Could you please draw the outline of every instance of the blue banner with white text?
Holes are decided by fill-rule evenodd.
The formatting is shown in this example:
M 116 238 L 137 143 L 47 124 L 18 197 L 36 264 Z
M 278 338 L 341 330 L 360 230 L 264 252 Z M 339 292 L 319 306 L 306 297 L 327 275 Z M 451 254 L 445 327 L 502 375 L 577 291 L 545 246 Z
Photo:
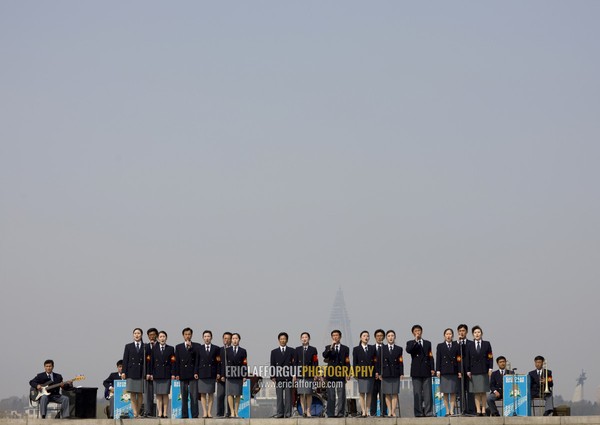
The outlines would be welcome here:
M 126 380 L 115 380 L 113 385 L 114 391 L 113 395 L 114 399 L 114 409 L 113 414 L 115 419 L 126 418 L 133 418 L 133 412 L 131 404 L 130 395 L 126 390 Z
M 529 378 L 527 375 L 519 374 L 514 375 L 505 375 L 503 383 L 503 408 L 504 416 L 531 416 L 529 389 Z

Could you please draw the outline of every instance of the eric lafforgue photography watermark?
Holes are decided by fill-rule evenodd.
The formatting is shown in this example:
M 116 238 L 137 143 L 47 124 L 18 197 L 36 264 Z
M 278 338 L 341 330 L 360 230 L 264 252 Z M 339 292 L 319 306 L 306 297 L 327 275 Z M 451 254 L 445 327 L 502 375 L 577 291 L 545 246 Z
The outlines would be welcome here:
M 279 366 L 261 365 L 245 366 L 227 366 L 225 369 L 225 376 L 229 378 L 238 378 L 259 377 L 263 378 L 259 384 L 261 388 L 278 387 L 296 387 L 299 381 L 314 381 L 314 385 L 325 388 L 337 388 L 343 386 L 343 381 L 354 377 L 355 378 L 373 376 L 373 366 L 330 366 L 326 365 L 320 366 Z

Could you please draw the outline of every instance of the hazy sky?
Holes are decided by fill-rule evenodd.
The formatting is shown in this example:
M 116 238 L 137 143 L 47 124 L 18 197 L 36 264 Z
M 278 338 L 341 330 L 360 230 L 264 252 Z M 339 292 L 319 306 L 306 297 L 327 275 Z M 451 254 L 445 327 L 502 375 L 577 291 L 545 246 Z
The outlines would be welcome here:
M 570 399 L 580 370 L 588 372 L 585 397 L 593 400 L 600 383 L 598 320 L 600 245 L 600 83 L 600 1 L 396 2 L 309 2 L 1 1 L 0 6 L 0 274 L 2 293 L 1 325 L 4 342 L 0 398 L 28 393 L 28 382 L 50 357 L 64 376 L 87 375 L 81 385 L 101 387 L 136 327 L 166 329 L 171 344 L 180 343 L 182 327 L 192 326 L 199 341 L 203 329 L 240 331 L 252 364 L 266 363 L 279 331 L 287 330 L 297 346 L 301 330 L 309 330 L 320 352 L 336 290 L 342 287 L 356 340 L 361 329 L 394 328 L 401 342 L 409 340 L 412 323 L 423 324 L 425 337 L 439 344 L 444 328 L 480 324 L 496 355 L 504 354 L 521 373 L 533 369 L 533 356 L 544 354 L 555 377 L 556 393 Z

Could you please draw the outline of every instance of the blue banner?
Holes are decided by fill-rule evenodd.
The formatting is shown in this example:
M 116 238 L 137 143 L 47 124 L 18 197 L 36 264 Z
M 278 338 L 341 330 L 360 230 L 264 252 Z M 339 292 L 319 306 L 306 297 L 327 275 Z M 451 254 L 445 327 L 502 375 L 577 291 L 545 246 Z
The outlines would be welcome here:
M 443 395 L 440 391 L 439 387 L 440 385 L 440 378 L 436 377 L 432 377 L 432 392 L 433 410 L 434 416 L 443 417 L 446 415 L 446 408 L 443 401 Z
M 529 390 L 529 377 L 526 375 L 517 375 L 505 375 L 503 383 L 503 408 L 504 416 L 531 416 Z
M 182 415 L 182 400 L 181 395 L 180 380 L 171 380 L 171 418 L 176 419 L 181 419 Z M 188 412 L 191 412 L 191 407 L 189 397 L 187 401 L 188 403 Z
M 246 379 L 243 384 L 242 391 L 242 395 L 240 399 L 238 414 L 239 417 L 247 419 L 250 418 L 250 406 L 251 396 L 250 379 Z
M 113 385 L 114 391 L 113 395 L 114 399 L 114 407 L 113 416 L 115 419 L 119 419 L 123 417 L 128 418 L 133 418 L 133 412 L 131 404 L 130 395 L 126 390 L 126 380 L 115 380 Z

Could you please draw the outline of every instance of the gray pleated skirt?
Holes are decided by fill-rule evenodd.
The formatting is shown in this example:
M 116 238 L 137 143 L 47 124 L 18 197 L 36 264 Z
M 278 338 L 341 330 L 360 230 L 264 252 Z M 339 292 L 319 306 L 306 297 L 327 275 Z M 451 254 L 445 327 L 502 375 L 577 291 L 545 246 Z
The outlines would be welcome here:
M 489 391 L 489 377 L 487 373 L 485 374 L 473 374 L 469 383 L 469 391 L 472 393 L 484 393 Z
M 141 379 L 137 379 L 127 378 L 126 381 L 126 390 L 127 392 L 136 393 L 142 393 L 143 391 L 143 380 Z
M 216 382 L 217 381 L 213 378 L 204 378 L 198 380 L 198 393 L 201 394 L 211 394 L 215 392 Z
M 312 394 L 313 392 L 314 380 L 312 379 L 298 379 L 297 382 L 297 394 Z
M 233 378 L 231 378 L 226 380 L 226 390 L 228 395 L 237 396 L 242 396 L 243 379 Z
M 381 385 L 381 390 L 383 394 L 399 394 L 400 392 L 400 378 L 383 378 Z
M 458 392 L 458 375 L 441 375 L 440 380 L 440 386 L 439 388 L 441 393 L 448 394 L 453 394 Z
M 152 382 L 154 382 L 154 390 L 155 394 L 162 395 L 166 395 L 170 393 L 171 382 L 170 379 L 156 379 Z
M 372 391 L 374 384 L 374 379 L 372 378 L 360 378 L 356 381 L 358 381 L 358 390 L 360 394 L 369 393 L 369 395 Z

